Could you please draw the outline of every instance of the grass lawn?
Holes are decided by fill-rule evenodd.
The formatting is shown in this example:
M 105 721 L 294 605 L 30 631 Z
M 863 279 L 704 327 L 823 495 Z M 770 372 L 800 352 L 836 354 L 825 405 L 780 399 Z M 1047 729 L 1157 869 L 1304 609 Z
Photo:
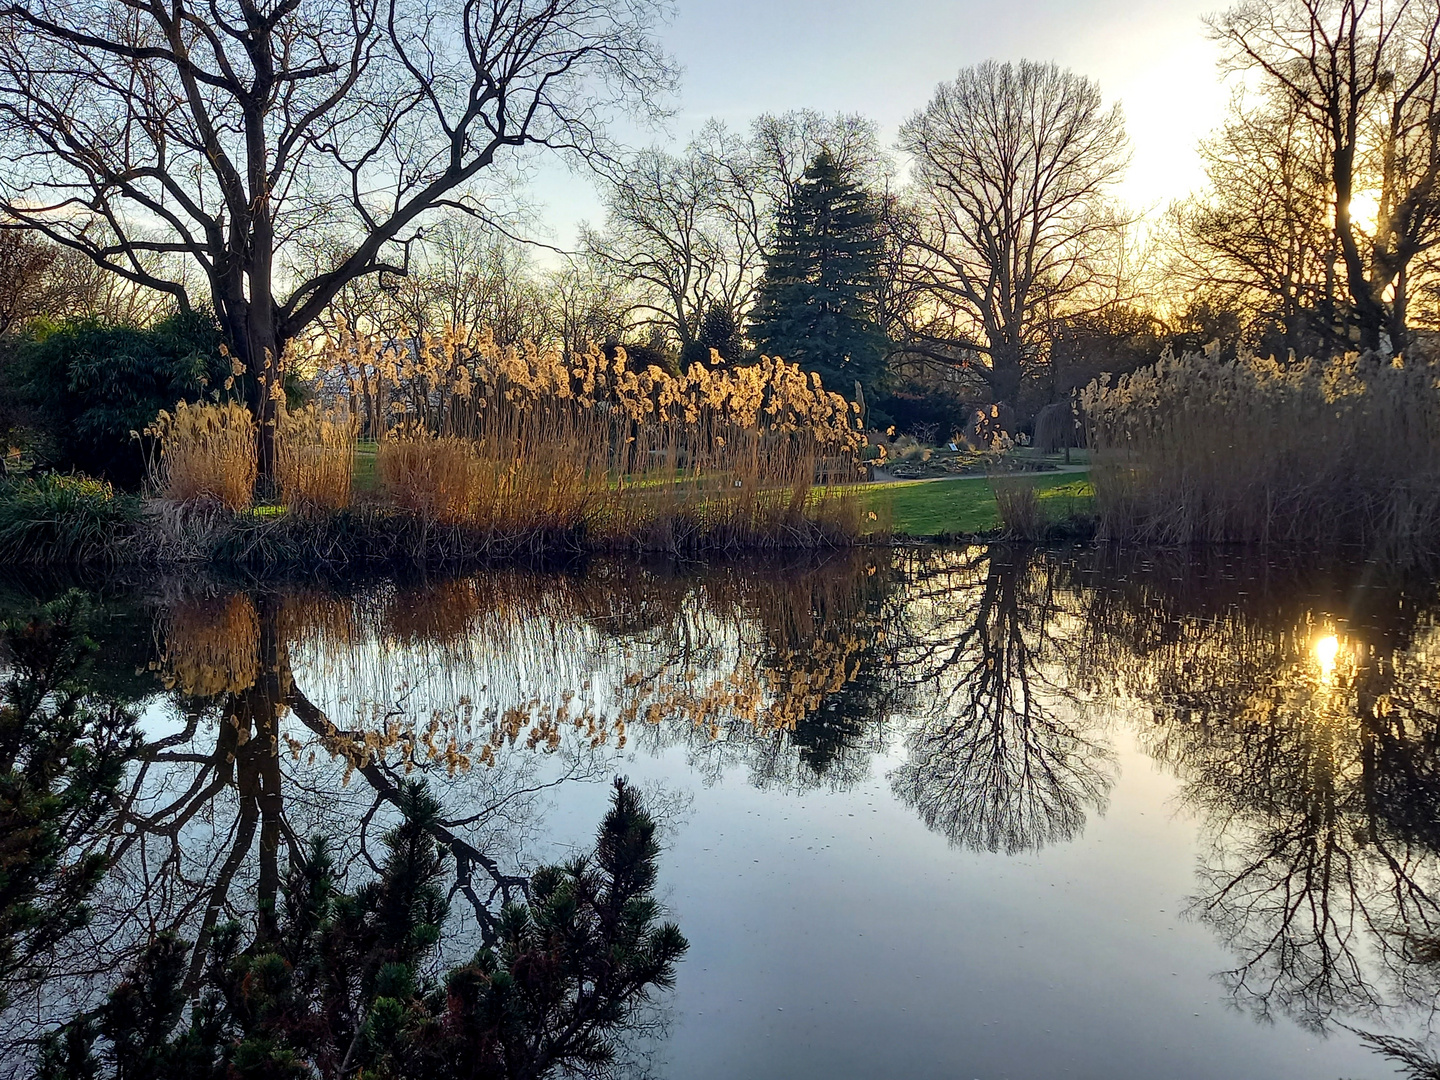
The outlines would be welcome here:
M 904 481 L 879 485 L 862 485 L 859 489 L 864 505 L 878 514 L 900 536 L 921 537 L 988 532 L 999 528 L 1001 524 L 990 480 L 984 476 L 923 481 Z M 1093 491 L 1085 473 L 1038 474 L 1019 478 L 1019 482 L 1032 482 L 1049 519 L 1058 520 L 1073 514 L 1089 514 L 1093 503 Z M 375 491 L 376 443 L 362 440 L 357 446 L 353 477 L 356 494 Z
M 377 444 L 373 441 L 362 440 L 357 444 L 352 475 L 353 490 L 357 493 L 369 493 L 374 491 L 377 485 L 376 474 L 376 456 Z
M 983 477 L 967 477 L 950 480 L 901 482 L 866 488 L 863 493 L 867 505 L 879 514 L 888 507 L 892 529 L 897 535 L 923 537 L 947 534 L 986 532 L 998 528 L 1001 523 L 990 479 Z M 1054 519 L 1089 512 L 1093 502 L 1093 490 L 1085 474 L 1036 475 L 1033 484 L 1048 516 Z

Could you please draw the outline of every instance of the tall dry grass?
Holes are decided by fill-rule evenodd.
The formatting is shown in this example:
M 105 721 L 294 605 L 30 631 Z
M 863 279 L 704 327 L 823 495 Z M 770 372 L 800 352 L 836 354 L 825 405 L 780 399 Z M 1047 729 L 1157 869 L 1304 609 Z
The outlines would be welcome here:
M 301 409 L 292 411 L 281 409 L 277 422 L 276 453 L 276 478 L 279 495 L 287 508 L 296 511 L 335 511 L 347 508 L 351 501 L 358 422 L 345 406 L 325 408 L 315 403 Z
M 807 544 L 860 535 L 864 515 L 852 485 L 861 475 L 858 409 L 798 367 L 775 359 L 732 370 L 713 370 L 697 363 L 679 377 L 652 366 L 636 371 L 622 349 L 612 360 L 595 347 L 575 358 L 533 347 L 500 348 L 490 336 L 453 332 L 385 341 L 343 329 L 322 347 L 318 365 L 344 374 L 348 406 L 362 419 L 363 432 L 378 441 L 377 477 L 382 498 L 421 519 L 495 536 L 568 534 L 592 544 L 635 544 L 648 547 Z
M 1200 541 L 1360 543 L 1392 554 L 1440 549 L 1440 372 L 1433 363 L 1353 355 L 1287 363 L 1250 357 L 1223 363 L 1208 355 L 1165 356 L 1155 365 L 1116 380 L 1093 383 L 1082 396 L 1092 455 L 1092 474 L 1102 537 L 1179 545 Z
M 173 412 L 161 411 L 156 420 L 144 433 L 155 440 L 150 469 L 151 485 L 165 498 L 177 502 L 210 501 L 237 511 L 252 507 L 257 471 L 255 422 L 249 410 L 239 403 L 193 405 L 180 401 Z
M 993 476 L 990 481 L 1001 523 L 1007 537 L 1022 541 L 1035 541 L 1043 538 L 1047 524 L 1033 481 L 1007 477 Z

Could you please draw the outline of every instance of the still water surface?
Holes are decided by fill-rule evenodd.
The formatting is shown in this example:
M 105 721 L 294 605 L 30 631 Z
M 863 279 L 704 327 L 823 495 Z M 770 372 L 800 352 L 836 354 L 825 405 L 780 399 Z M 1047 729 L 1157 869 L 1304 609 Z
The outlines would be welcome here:
M 94 696 L 136 709 L 142 731 L 116 800 L 73 843 L 106 856 L 91 922 L 55 943 L 37 969 L 12 975 L 3 1031 L 8 1072 L 28 1072 L 37 1035 L 99 1002 L 159 931 L 193 942 L 227 918 L 252 926 L 313 833 L 330 835 L 345 879 L 372 877 L 398 785 L 421 776 L 438 799 L 454 889 L 436 968 L 471 955 L 535 868 L 591 845 L 617 773 L 631 778 L 662 825 L 659 896 L 690 942 L 675 988 L 635 1013 L 612 1073 L 682 1078 L 795 1077 L 1359 1078 L 1403 1075 L 1401 1057 L 1440 1053 L 1430 1035 L 1440 982 L 1440 594 L 1432 579 L 1383 575 L 1372 567 L 1248 556 L 992 547 L 685 567 L 602 562 L 560 573 L 509 571 L 458 579 L 262 589 L 195 579 L 96 586 Z M 56 583 L 9 581 L 0 599 L 12 617 L 62 592 Z

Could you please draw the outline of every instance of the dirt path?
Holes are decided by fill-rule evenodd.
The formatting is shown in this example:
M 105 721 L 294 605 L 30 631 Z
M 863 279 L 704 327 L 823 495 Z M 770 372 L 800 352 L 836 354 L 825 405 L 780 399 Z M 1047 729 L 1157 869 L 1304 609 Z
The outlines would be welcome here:
M 990 474 L 957 474 L 919 478 L 909 478 L 895 477 L 882 468 L 875 468 L 871 485 L 900 484 L 918 484 L 954 480 L 984 480 L 990 478 Z M 1036 478 L 1063 474 L 1087 473 L 1091 470 L 1089 464 L 1074 464 L 1070 465 L 1059 465 L 1052 469 L 1042 470 L 1023 470 L 1012 473 L 996 474 L 1013 477 L 1031 476 Z

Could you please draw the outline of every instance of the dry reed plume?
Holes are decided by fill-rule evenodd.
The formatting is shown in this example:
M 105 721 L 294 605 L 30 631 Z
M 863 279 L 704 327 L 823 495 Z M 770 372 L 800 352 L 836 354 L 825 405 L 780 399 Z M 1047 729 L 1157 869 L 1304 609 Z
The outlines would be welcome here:
M 453 332 L 383 340 L 342 330 L 324 343 L 315 362 L 323 369 L 343 373 L 348 402 L 369 437 L 378 440 L 377 477 L 385 499 L 420 518 L 489 535 L 582 534 L 592 542 L 681 548 L 696 542 L 802 544 L 859 534 L 862 514 L 848 485 L 859 477 L 862 440 L 854 406 L 822 388 L 818 378 L 778 359 L 723 372 L 697 364 L 678 377 L 653 366 L 634 372 L 623 350 L 610 360 L 597 347 L 571 358 L 535 347 L 502 348 L 490 337 Z
M 347 508 L 351 501 L 357 424 L 345 408 L 327 409 L 313 404 L 296 411 L 280 410 L 277 426 L 276 451 L 276 480 L 280 496 L 288 509 L 302 511 L 335 511 Z
M 1278 362 L 1248 356 L 1223 364 L 1209 355 L 1165 356 L 1155 365 L 1116 380 L 1093 383 L 1082 396 L 1093 457 L 1092 475 L 1102 536 L 1142 542 L 1357 542 L 1396 557 L 1440 547 L 1440 385 L 1434 364 L 1351 354 L 1326 361 Z
M 213 501 L 235 511 L 246 510 L 252 505 L 256 476 L 256 425 L 248 409 L 237 403 L 190 405 L 180 401 L 173 412 L 161 411 L 156 420 L 144 433 L 155 440 L 155 454 L 151 463 L 151 482 L 164 498 L 178 502 Z

